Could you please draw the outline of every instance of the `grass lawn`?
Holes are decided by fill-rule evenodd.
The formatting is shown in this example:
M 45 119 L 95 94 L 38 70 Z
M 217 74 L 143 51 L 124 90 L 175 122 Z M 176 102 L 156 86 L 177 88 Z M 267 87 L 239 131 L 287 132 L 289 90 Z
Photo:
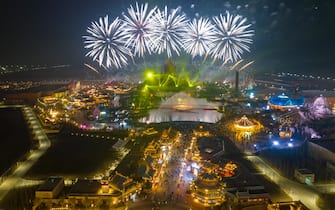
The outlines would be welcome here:
M 117 140 L 94 138 L 83 136 L 70 135 L 67 131 L 64 133 L 58 134 L 50 137 L 52 145 L 49 149 L 31 169 L 26 176 L 30 178 L 37 179 L 45 178 L 49 176 L 59 175 L 60 176 L 88 178 L 105 171 L 110 163 L 117 158 L 117 152 L 112 147 Z M 113 135 L 111 132 L 109 135 Z
M 0 172 L 1 174 L 5 171 L 30 149 L 31 143 L 28 131 L 24 120 L 23 115 L 20 109 L 12 108 L 4 108 L 0 110 L 0 131 L 1 135 L 0 140 Z

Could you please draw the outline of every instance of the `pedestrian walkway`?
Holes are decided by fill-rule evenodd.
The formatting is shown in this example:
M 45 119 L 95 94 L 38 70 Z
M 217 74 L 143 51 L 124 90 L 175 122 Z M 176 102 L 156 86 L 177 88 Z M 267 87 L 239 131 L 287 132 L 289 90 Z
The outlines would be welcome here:
M 27 172 L 47 150 L 51 144 L 40 123 L 32 109 L 32 108 L 24 106 L 20 106 L 23 112 L 24 116 L 27 121 L 28 127 L 32 129 L 32 133 L 35 138 L 39 141 L 39 146 L 37 149 L 29 151 L 25 156 L 25 159 L 21 161 L 16 163 L 12 167 L 12 169 L 10 173 L 3 176 L 1 178 L 2 181 L 0 187 L 0 203 L 9 192 L 16 187 L 22 186 L 25 182 L 22 179 Z M 11 107 L 10 105 L 6 107 Z M 18 106 L 13 106 L 16 107 Z

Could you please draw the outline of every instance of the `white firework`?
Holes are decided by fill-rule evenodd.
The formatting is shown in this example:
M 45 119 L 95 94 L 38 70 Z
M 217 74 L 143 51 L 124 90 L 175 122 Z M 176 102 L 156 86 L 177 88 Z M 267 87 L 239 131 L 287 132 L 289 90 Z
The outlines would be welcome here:
M 207 55 L 213 47 L 213 40 L 215 35 L 214 30 L 215 28 L 208 18 L 204 18 L 200 17 L 197 21 L 197 19 L 193 19 L 193 21 L 188 23 L 187 26 L 187 32 L 184 37 L 183 42 L 183 46 L 185 51 L 190 54 L 193 56 L 191 57 Z
M 133 54 L 142 58 L 147 51 L 150 55 L 153 47 L 153 42 L 151 37 L 154 29 L 153 28 L 152 16 L 156 9 L 156 7 L 148 11 L 148 3 L 139 5 L 136 1 L 136 6 L 134 9 L 132 5 L 128 9 L 129 16 L 123 15 L 125 19 L 125 26 L 124 31 L 125 29 L 127 41 L 126 42 L 126 46 L 132 49 Z
M 227 11 L 225 16 L 221 14 L 218 16 L 214 16 L 213 20 L 215 24 L 215 37 L 213 40 L 213 47 L 211 51 L 211 54 L 214 60 L 220 59 L 224 61 L 224 63 L 231 62 L 235 62 L 240 59 L 242 54 L 246 51 L 250 51 L 249 45 L 252 44 L 252 38 L 254 35 L 254 31 L 250 29 L 251 24 L 245 24 L 247 19 L 239 15 L 234 16 Z
M 100 18 L 99 21 L 92 22 L 91 27 L 88 27 L 87 32 L 91 35 L 83 36 L 85 45 L 85 48 L 91 50 L 85 55 L 91 57 L 95 61 L 99 62 L 99 66 L 105 66 L 108 68 L 112 66 L 116 68 L 120 68 L 128 64 L 128 58 L 131 57 L 131 53 L 129 49 L 125 45 L 125 39 L 121 20 L 117 18 L 111 23 L 109 24 L 108 15 L 103 18 Z
M 167 52 L 168 57 L 172 57 L 172 51 L 176 52 L 178 56 L 182 47 L 182 38 L 186 31 L 186 26 L 188 21 L 185 14 L 181 12 L 181 8 L 180 7 L 171 10 L 171 13 L 168 12 L 167 6 L 166 5 L 163 11 L 158 9 L 153 17 L 154 25 L 153 42 L 154 40 L 154 49 L 159 55 L 165 51 Z

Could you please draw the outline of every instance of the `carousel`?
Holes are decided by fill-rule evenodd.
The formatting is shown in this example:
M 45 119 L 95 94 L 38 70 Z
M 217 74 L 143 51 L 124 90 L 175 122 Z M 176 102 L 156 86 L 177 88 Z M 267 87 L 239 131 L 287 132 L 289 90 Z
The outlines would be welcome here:
M 232 122 L 228 125 L 229 129 L 235 134 L 235 139 L 240 140 L 251 140 L 252 135 L 253 135 L 262 131 L 264 128 L 262 124 L 254 119 L 248 119 L 244 114 L 241 118 L 236 120 Z

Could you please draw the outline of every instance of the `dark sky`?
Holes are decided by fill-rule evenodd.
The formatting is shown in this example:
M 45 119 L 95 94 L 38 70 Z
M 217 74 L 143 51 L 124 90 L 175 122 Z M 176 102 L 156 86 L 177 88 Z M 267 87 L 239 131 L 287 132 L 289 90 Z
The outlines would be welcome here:
M 333 11 L 335 7 L 335 0 L 233 0 L 229 1 L 215 0 L 166 0 L 160 1 L 151 0 L 138 2 L 148 2 L 152 8 L 155 4 L 161 7 L 166 4 L 171 7 L 182 6 L 184 12 L 192 18 L 197 12 L 202 16 L 211 17 L 228 10 L 241 14 L 249 19 L 248 21 L 253 22 L 256 33 L 251 54 L 245 55 L 256 61 L 255 65 L 259 70 L 270 71 L 303 71 L 321 72 L 335 76 L 335 53 L 334 49 L 335 45 L 334 38 L 335 16 Z M 69 64 L 76 65 L 84 63 L 86 59 L 82 36 L 86 34 L 86 29 L 90 23 L 107 14 L 114 18 L 121 15 L 133 1 L 129 0 L 79 0 L 75 1 L 67 0 L 5 0 L 0 2 L 0 24 L 1 28 L 0 39 L 0 64 Z

